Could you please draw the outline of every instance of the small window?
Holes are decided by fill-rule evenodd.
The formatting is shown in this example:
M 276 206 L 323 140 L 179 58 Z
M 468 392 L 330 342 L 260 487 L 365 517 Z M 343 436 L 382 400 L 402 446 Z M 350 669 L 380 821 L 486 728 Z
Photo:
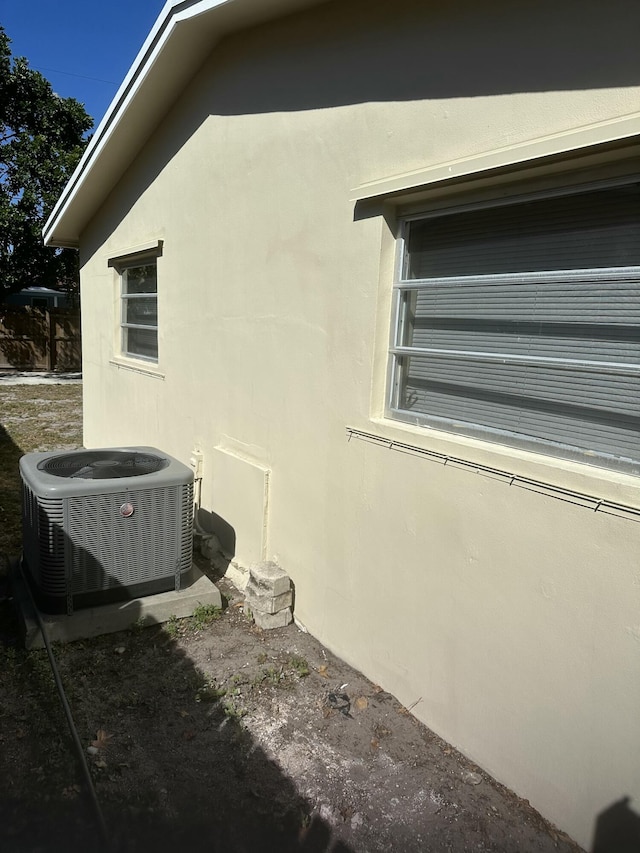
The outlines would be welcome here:
M 391 359 L 390 416 L 410 422 L 624 470 L 640 471 L 640 187 L 630 182 L 622 185 L 584 188 L 546 197 L 508 198 L 482 205 L 469 205 L 407 218 L 402 224 Z
M 155 259 L 144 264 L 123 268 L 121 275 L 122 282 L 121 307 L 122 349 L 123 354 L 155 361 L 158 359 L 158 322 L 157 299 L 157 267 Z
M 120 334 L 120 351 L 122 355 L 153 362 L 158 362 L 158 304 L 157 281 L 157 258 L 162 255 L 163 241 L 158 241 L 124 255 L 109 259 L 108 265 L 116 269 L 119 275 L 120 285 L 120 316 L 119 320 Z

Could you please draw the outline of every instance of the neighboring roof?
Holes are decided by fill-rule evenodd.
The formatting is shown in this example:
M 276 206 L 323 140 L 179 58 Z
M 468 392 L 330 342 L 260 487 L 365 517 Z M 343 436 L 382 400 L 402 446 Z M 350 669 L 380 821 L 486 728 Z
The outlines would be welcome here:
M 149 137 L 153 129 L 168 110 L 223 36 L 227 34 L 315 4 L 321 0 L 168 0 L 90 142 L 80 162 L 63 191 L 43 230 L 45 245 L 76 248 L 81 232 Z
M 17 291 L 17 293 L 35 295 L 68 295 L 62 291 L 42 286 L 30 286 Z

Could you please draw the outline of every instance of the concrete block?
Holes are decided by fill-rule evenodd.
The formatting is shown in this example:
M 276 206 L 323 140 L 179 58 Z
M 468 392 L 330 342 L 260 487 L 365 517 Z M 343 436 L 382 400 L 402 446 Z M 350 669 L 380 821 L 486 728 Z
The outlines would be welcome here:
M 128 629 L 135 625 L 148 626 L 166 622 L 173 616 L 184 618 L 190 616 L 198 605 L 210 604 L 218 607 L 222 606 L 221 594 L 215 584 L 194 566 L 192 570 L 192 583 L 179 591 L 173 590 L 132 600 L 116 602 L 74 611 L 71 615 L 57 615 L 41 614 L 49 639 L 53 642 L 69 642 Z M 14 574 L 14 599 L 17 605 L 26 649 L 42 648 L 44 644 L 22 574 Z
M 256 625 L 263 629 L 270 629 L 284 627 L 290 624 L 293 619 L 292 613 L 290 607 L 273 614 L 263 613 L 259 611 L 251 612 Z
M 248 569 L 235 561 L 230 561 L 225 572 L 225 577 L 240 591 L 244 591 L 248 582 L 250 574 Z
M 255 594 L 271 596 L 277 596 L 285 593 L 289 591 L 291 587 L 291 582 L 289 577 L 283 569 L 275 563 L 270 561 L 253 564 L 250 568 L 249 578 Z
M 292 591 L 286 592 L 276 596 L 268 596 L 254 593 L 250 580 L 245 591 L 246 601 L 252 612 L 259 611 L 263 613 L 273 614 L 288 607 L 291 607 L 293 598 Z

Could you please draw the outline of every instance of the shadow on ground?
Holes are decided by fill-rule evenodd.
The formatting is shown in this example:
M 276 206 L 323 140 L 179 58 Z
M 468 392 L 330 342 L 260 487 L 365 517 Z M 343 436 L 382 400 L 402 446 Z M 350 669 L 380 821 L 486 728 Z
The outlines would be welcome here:
M 90 749 L 89 765 L 108 828 L 111 851 L 173 850 L 186 847 L 193 851 L 279 850 L 284 851 L 348 851 L 342 842 L 332 846 L 330 828 L 318 817 L 311 818 L 309 806 L 288 779 L 241 725 L 238 712 L 160 628 L 151 628 L 57 648 L 56 655 L 81 742 Z M 51 851 L 95 849 L 100 837 L 74 762 L 70 737 L 55 694 L 44 652 L 26 652 L 5 643 L 1 676 L 5 749 L 0 763 L 0 814 L 4 851 L 46 850 Z M 14 690 L 21 700 L 7 703 L 7 691 Z
M 240 712 L 187 656 L 165 629 L 151 627 L 57 647 L 55 653 L 80 740 L 87 753 L 91 774 L 108 829 L 110 849 L 119 853 L 186 848 L 192 851 L 348 851 L 342 842 L 332 843 L 330 827 L 316 815 L 292 783 L 240 724 Z M 27 651 L 22 648 L 5 555 L 0 602 L 0 836 L 3 853 L 34 851 L 83 851 L 99 848 L 100 838 L 45 651 Z M 4 516 L 20 518 L 19 448 L 0 425 L 0 503 Z M 15 546 L 18 527 L 7 541 Z
M 314 851 L 450 851 L 491 850 L 495 853 L 573 851 L 579 849 L 531 809 L 419 723 L 391 696 L 324 650 L 311 636 L 293 628 L 259 633 L 244 616 L 230 591 L 231 604 L 224 613 L 119 633 L 55 648 L 62 678 L 108 830 L 111 853 L 147 851 L 287 851 L 307 853 Z M 44 651 L 24 651 L 6 582 L 0 595 L 0 848 L 3 853 L 59 853 L 100 849 L 100 838 Z M 19 457 L 22 451 L 0 426 L 0 550 L 20 545 Z M 625 798 L 598 816 L 592 853 L 629 853 L 637 851 L 640 820 Z M 347 707 L 330 703 L 332 698 L 345 699 Z

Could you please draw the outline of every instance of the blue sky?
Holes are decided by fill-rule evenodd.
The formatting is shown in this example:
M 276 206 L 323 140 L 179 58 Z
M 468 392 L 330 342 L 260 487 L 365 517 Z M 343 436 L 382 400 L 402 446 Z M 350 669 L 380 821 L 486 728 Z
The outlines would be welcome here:
M 83 103 L 97 126 L 164 5 L 164 0 L 0 0 L 0 23 L 11 40 L 13 56 L 25 56 L 32 67 L 42 72 L 60 96 L 73 97 Z

